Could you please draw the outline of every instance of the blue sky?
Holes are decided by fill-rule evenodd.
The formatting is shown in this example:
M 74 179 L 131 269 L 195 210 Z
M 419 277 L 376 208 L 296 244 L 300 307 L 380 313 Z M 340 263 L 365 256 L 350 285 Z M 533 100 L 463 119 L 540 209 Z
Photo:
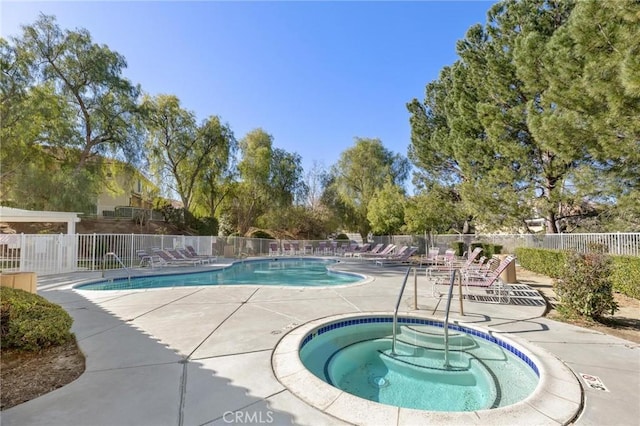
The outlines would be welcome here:
M 409 116 L 405 104 L 414 98 L 423 99 L 425 84 L 437 78 L 439 71 L 456 60 L 455 45 L 472 24 L 485 24 L 487 11 L 494 2 L 480 1 L 347 2 L 337 1 L 312 2 L 306 1 L 268 2 L 160 1 L 96 2 L 92 1 L 38 2 L 4 0 L 0 5 L 2 37 L 20 34 L 20 26 L 34 22 L 40 12 L 56 16 L 59 25 L 66 29 L 87 28 L 96 43 L 105 44 L 126 57 L 128 65 L 124 75 L 152 95 L 163 93 L 177 95 L 184 108 L 194 111 L 200 121 L 215 114 L 232 127 L 237 140 L 256 127 L 262 128 L 274 137 L 274 146 L 302 155 L 305 171 L 316 161 L 327 167 L 335 163 L 342 152 L 354 144 L 354 137 L 379 138 L 388 149 L 406 156 L 410 140 Z

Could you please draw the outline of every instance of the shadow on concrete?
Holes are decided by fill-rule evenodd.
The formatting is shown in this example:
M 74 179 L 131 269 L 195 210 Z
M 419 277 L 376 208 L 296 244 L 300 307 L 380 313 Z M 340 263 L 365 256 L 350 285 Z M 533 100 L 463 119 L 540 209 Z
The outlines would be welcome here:
M 204 368 L 202 362 L 187 359 L 165 345 L 70 289 L 53 289 L 39 292 L 47 299 L 62 306 L 74 319 L 73 331 L 86 358 L 86 370 L 77 380 L 52 392 L 2 412 L 2 425 L 188 425 L 218 423 L 223 424 L 296 424 L 295 419 L 290 413 L 274 409 L 269 399 L 284 392 L 283 386 L 264 396 L 252 396 L 247 388 L 233 385 L 230 379 L 209 368 Z

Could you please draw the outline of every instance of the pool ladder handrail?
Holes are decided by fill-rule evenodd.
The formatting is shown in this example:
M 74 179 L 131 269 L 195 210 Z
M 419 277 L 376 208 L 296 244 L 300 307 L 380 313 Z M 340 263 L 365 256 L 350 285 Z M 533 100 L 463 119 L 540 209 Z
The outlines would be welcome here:
M 413 268 L 409 267 L 405 275 L 404 279 L 395 307 L 393 318 L 393 329 L 392 346 L 391 355 L 396 356 L 397 354 L 395 350 L 396 346 L 397 330 L 396 331 L 397 325 L 397 319 L 399 307 L 404 291 L 410 273 Z
M 106 258 L 107 256 L 111 256 L 115 258 L 125 271 L 127 272 L 129 285 L 131 285 L 131 272 L 129 268 L 127 268 L 117 254 L 113 252 L 108 252 L 104 254 L 103 258 Z M 104 279 L 104 270 L 103 268 L 102 275 Z
M 444 329 L 444 368 L 450 368 L 449 357 L 449 331 L 448 327 L 449 323 L 449 316 L 452 296 L 456 273 L 460 273 L 459 269 L 457 268 L 452 270 L 450 281 L 448 294 L 445 314 Z

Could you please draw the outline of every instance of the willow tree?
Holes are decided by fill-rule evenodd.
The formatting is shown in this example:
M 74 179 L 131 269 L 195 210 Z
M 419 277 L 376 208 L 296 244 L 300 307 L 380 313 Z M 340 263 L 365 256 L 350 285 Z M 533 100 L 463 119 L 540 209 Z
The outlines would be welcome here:
M 407 159 L 386 149 L 379 139 L 356 138 L 354 146 L 344 151 L 336 164 L 332 166 L 330 184 L 325 190 L 334 195 L 333 199 L 337 209 L 343 212 L 343 218 L 345 226 L 358 231 L 364 239 L 372 229 L 367 217 L 370 203 L 378 188 L 382 188 L 385 183 L 389 182 L 393 185 L 402 186 L 408 175 L 409 169 L 409 163 Z
M 142 109 L 148 134 L 146 148 L 152 173 L 159 185 L 164 186 L 165 193 L 174 192 L 178 194 L 186 211 L 192 213 L 198 183 L 207 176 L 208 172 L 222 170 L 229 160 L 235 141 L 232 131 L 216 116 L 211 116 L 198 125 L 193 112 L 183 109 L 178 98 L 172 95 L 159 95 L 155 97 L 146 96 L 142 104 Z
M 630 9 L 637 10 L 637 3 L 626 2 L 627 9 L 614 3 L 604 8 L 599 17 L 593 14 L 598 7 L 594 2 L 581 2 L 576 9 L 571 1 L 526 0 L 501 2 L 490 8 L 487 26 L 474 25 L 457 45 L 460 60 L 442 71 L 439 80 L 428 84 L 424 104 L 414 100 L 408 107 L 411 113 L 412 141 L 410 156 L 425 177 L 455 184 L 466 207 L 492 228 L 521 223 L 538 213 L 546 218 L 548 232 L 557 232 L 570 216 L 587 213 L 577 204 L 601 200 L 604 193 L 597 176 L 603 171 L 613 172 L 623 164 L 638 164 L 628 152 L 637 152 L 638 138 L 623 129 L 630 126 L 622 117 L 637 114 L 637 96 L 619 89 L 619 76 L 625 73 L 620 65 L 629 55 L 618 55 L 613 47 L 598 49 L 599 55 L 586 52 L 608 39 L 625 52 L 629 50 L 630 33 L 638 34 L 638 26 L 632 26 Z M 597 94 L 594 88 L 586 89 L 594 80 L 593 70 L 608 61 L 618 64 L 611 67 L 611 79 L 599 82 Z M 602 144 L 604 135 L 613 135 L 627 142 Z M 615 109 L 604 99 L 616 98 Z M 625 36 L 612 37 L 612 30 Z M 615 21 L 610 27 L 601 23 Z
M 374 194 L 368 205 L 367 218 L 371 227 L 371 231 L 379 235 L 385 234 L 390 235 L 400 233 L 405 224 L 405 214 L 406 194 L 402 188 L 387 181 L 382 187 L 377 189 Z
M 253 226 L 282 228 L 287 225 L 280 219 L 286 216 L 283 212 L 291 207 L 296 199 L 302 199 L 306 190 L 301 163 L 301 157 L 296 153 L 290 153 L 285 150 L 273 146 L 273 137 L 262 129 L 255 129 L 247 134 L 240 142 L 241 159 L 238 165 L 239 175 L 239 181 L 230 203 L 233 217 L 232 221 L 240 234 L 244 234 Z

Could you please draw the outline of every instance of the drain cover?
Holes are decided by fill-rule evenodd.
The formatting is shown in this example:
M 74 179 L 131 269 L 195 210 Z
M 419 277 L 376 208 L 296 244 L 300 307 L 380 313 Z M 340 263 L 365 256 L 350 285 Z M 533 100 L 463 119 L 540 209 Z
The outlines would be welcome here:
M 369 379 L 369 383 L 373 386 L 377 388 L 383 388 L 389 386 L 389 381 L 385 378 L 381 376 L 371 376 Z

